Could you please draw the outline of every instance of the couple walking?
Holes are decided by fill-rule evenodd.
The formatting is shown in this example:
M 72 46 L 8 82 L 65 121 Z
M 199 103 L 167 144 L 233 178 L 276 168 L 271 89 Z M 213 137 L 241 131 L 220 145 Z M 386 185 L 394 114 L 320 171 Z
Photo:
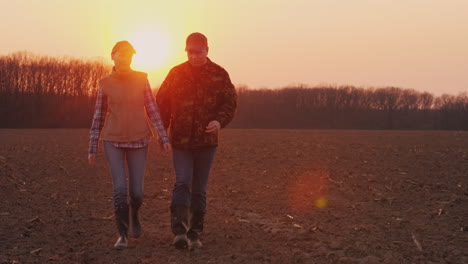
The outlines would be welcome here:
M 176 179 L 171 199 L 171 228 L 174 235 L 174 246 L 179 249 L 201 247 L 200 236 L 203 230 L 206 207 L 206 193 L 209 174 L 218 143 L 218 132 L 232 120 L 236 106 L 236 92 L 227 72 L 208 58 L 208 39 L 201 33 L 191 33 L 186 40 L 187 61 L 171 69 L 159 90 L 155 100 L 145 73 L 131 70 L 132 57 L 136 52 L 130 43 L 126 41 L 117 42 L 113 48 L 111 54 L 114 66 L 111 74 L 99 81 L 99 88 L 90 135 L 88 162 L 95 167 L 99 138 L 103 141 L 105 155 L 108 163 L 113 182 L 113 201 L 119 237 L 114 246 L 117 250 L 127 248 L 128 232 L 130 227 L 133 236 L 137 238 L 142 234 L 138 214 L 143 198 L 144 172 L 149 140 L 152 135 L 150 124 L 159 136 L 159 143 L 165 153 L 172 153 Z M 128 185 L 126 169 L 125 163 L 128 168 Z M 170 133 L 166 134 L 167 128 Z

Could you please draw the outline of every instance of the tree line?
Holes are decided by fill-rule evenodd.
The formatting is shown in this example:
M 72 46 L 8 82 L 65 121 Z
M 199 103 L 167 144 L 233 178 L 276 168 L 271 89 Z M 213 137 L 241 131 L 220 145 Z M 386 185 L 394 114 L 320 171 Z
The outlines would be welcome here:
M 239 106 L 236 117 L 231 126 L 235 127 L 278 128 L 323 129 L 395 129 L 424 130 L 468 130 L 468 94 L 450 95 L 445 94 L 437 97 L 427 92 L 419 92 L 412 89 L 403 89 L 395 87 L 367 88 L 362 88 L 351 86 L 324 86 L 316 87 L 298 86 L 296 87 L 287 87 L 279 90 L 263 89 L 252 90 L 244 87 L 237 90 Z
M 93 113 L 98 80 L 110 72 L 111 67 L 99 60 L 83 60 L 74 58 L 41 56 L 26 52 L 19 52 L 4 56 L 0 56 L 0 126 L 4 128 L 51 128 L 66 127 L 75 128 L 89 126 L 91 117 Z
M 468 94 L 435 96 L 431 93 L 393 87 L 363 88 L 351 86 L 310 86 L 300 85 L 278 89 L 249 89 L 245 87 L 237 87 L 238 107 L 235 118 L 229 126 L 233 128 L 286 128 L 309 129 L 405 129 L 444 130 L 468 130 Z M 99 60 L 83 60 L 74 58 L 41 56 L 26 52 L 19 52 L 0 57 L 0 128 L 86 128 L 90 127 L 99 79 L 110 73 L 112 67 Z

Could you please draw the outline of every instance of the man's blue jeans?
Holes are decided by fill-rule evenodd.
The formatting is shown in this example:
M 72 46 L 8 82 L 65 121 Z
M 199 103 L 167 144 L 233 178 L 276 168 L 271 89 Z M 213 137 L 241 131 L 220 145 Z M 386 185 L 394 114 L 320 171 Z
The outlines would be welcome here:
M 116 210 L 120 204 L 128 204 L 127 193 L 127 178 L 125 164 L 126 162 L 128 167 L 128 172 L 130 200 L 130 204 L 140 205 L 143 199 L 144 174 L 147 152 L 148 147 L 136 148 L 120 148 L 113 146 L 109 141 L 104 141 L 104 149 L 113 180 L 113 193 L 114 207 Z
M 176 174 L 176 182 L 174 186 L 172 197 L 172 207 L 177 206 L 183 206 L 191 208 L 195 211 L 205 212 L 206 206 L 206 193 L 209 175 L 211 167 L 216 151 L 216 147 L 204 147 L 189 150 L 173 148 L 173 161 Z

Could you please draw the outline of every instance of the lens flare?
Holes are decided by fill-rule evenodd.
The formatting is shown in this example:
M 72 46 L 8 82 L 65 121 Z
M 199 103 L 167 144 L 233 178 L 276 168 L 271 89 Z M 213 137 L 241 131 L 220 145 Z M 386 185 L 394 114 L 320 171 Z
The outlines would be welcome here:
M 326 207 L 327 205 L 327 199 L 325 197 L 321 197 L 315 201 L 315 206 L 318 208 L 322 209 Z
M 327 170 L 319 168 L 320 169 L 311 169 L 300 172 L 296 172 L 288 187 L 289 206 L 293 209 L 302 211 L 317 208 L 322 209 L 326 207 L 328 203 L 327 197 L 329 178 L 329 173 Z

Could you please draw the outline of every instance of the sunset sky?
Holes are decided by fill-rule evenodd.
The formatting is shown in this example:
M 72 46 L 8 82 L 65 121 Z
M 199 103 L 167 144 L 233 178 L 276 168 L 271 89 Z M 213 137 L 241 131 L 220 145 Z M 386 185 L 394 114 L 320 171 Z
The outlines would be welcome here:
M 337 85 L 347 84 L 364 87 L 394 86 L 432 92 L 437 95 L 444 93 L 455 94 L 468 91 L 468 1 L 464 0 L 239 0 L 162 1 L 151 0 L 82 0 L 78 1 L 56 0 L 0 0 L 1 33 L 0 56 L 16 51 L 25 50 L 44 55 L 85 58 L 101 58 L 110 63 L 110 50 L 115 42 L 126 39 L 133 43 L 138 53 L 134 59 L 134 69 L 149 72 L 152 86 L 158 86 L 172 66 L 185 61 L 184 42 L 187 35 L 192 32 L 202 32 L 208 37 L 210 49 L 209 57 L 228 70 L 234 84 L 247 86 L 251 88 L 275 88 L 299 84 L 312 85 L 328 84 Z

